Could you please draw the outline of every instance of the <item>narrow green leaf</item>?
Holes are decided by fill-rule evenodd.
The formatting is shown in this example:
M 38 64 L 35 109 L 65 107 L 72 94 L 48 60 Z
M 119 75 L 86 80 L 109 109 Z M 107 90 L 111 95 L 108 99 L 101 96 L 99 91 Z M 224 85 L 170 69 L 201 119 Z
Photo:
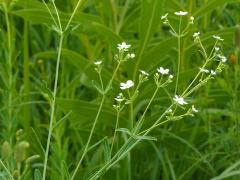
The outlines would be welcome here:
M 39 169 L 35 169 L 34 174 L 34 180 L 42 180 L 42 176 L 40 170 Z

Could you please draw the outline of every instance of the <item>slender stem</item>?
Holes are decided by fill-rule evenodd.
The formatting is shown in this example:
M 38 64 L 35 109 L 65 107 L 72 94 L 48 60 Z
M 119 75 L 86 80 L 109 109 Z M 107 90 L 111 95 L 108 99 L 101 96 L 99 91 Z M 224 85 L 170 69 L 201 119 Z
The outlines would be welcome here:
M 159 89 L 159 87 L 158 85 L 152 96 L 149 102 L 142 115 L 140 119 L 136 125 L 135 129 L 133 133 L 136 134 L 134 133 L 138 133 L 139 130 L 140 132 L 140 129 L 144 121 L 144 118 L 147 111 L 152 103 L 152 102 L 154 99 Z
M 102 77 L 100 72 L 98 73 L 99 77 L 101 86 L 102 90 L 103 90 L 104 87 Z
M 175 96 L 177 93 L 178 89 L 179 77 L 180 71 L 181 57 L 181 29 L 182 17 L 180 17 L 180 22 L 178 34 L 177 38 L 178 40 L 178 63 L 177 76 L 176 83 L 175 92 Z
M 91 139 L 97 123 L 98 119 L 104 103 L 105 99 L 105 95 L 103 95 L 102 98 L 98 111 L 93 124 L 92 129 L 91 128 L 90 134 L 88 138 L 88 140 L 84 149 L 84 151 L 78 163 L 76 168 L 75 169 L 71 178 L 71 180 L 73 180 L 74 179 L 81 164 L 86 154 L 87 154 L 88 148 L 90 144 Z
M 11 180 L 15 180 L 14 179 L 9 171 L 0 158 L 0 163 L 9 176 L 11 179 Z
M 185 95 L 185 94 L 191 87 L 196 81 L 200 74 L 202 74 L 200 70 L 198 73 L 189 85 L 182 94 L 181 97 Z M 202 67 L 203 68 L 205 68 L 208 62 L 208 60 L 207 60 Z
M 52 1 L 52 3 L 54 7 L 57 17 L 59 27 L 62 33 L 62 27 L 60 17 L 56 6 L 54 1 Z
M 6 10 L 5 8 L 5 17 L 7 29 L 7 34 L 8 52 L 7 64 L 8 74 L 8 123 L 8 131 L 10 132 L 12 128 L 12 95 L 13 82 L 12 81 L 12 35 L 11 30 L 9 17 L 7 8 Z
M 60 39 L 59 43 L 58 52 L 57 62 L 56 69 L 55 78 L 53 94 L 53 99 L 51 103 L 51 114 L 49 128 L 47 143 L 46 149 L 45 152 L 44 168 L 43 171 L 43 179 L 41 180 L 45 180 L 46 176 L 46 172 L 48 159 L 49 150 L 51 139 L 53 128 L 53 124 L 55 116 L 56 100 L 57 88 L 58 82 L 59 70 L 61 57 L 62 47 L 64 36 L 62 32 L 60 35 Z
M 119 109 L 117 112 L 117 117 L 115 127 L 114 134 L 111 147 L 110 152 L 110 158 L 112 153 L 112 152 L 115 140 L 117 130 L 116 132 L 116 130 L 118 127 L 118 125 L 120 113 Z
M 58 25 L 51 11 L 45 1 L 46 0 L 42 0 L 42 1 L 47 9 L 56 27 L 58 27 Z
M 29 51 L 28 34 L 28 24 L 27 20 L 24 20 L 24 25 L 23 42 L 23 50 L 24 68 L 24 93 L 26 96 L 24 97 L 24 101 L 27 102 L 31 99 L 29 97 L 30 93 L 30 81 L 29 76 L 30 78 L 29 67 Z M 28 132 L 30 119 L 30 106 L 28 105 L 26 106 L 24 106 L 24 127 L 26 130 L 26 132 Z M 28 0 L 25 0 L 25 7 L 27 4 Z
M 75 15 L 77 10 L 80 5 L 80 4 L 82 1 L 83 0 L 79 0 L 75 8 L 74 9 L 74 10 L 64 30 L 65 32 L 69 27 Z

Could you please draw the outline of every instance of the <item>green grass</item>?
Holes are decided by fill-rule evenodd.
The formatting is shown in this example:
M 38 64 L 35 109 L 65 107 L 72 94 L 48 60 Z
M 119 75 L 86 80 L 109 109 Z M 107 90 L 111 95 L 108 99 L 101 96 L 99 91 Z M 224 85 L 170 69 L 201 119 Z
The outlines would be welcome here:
M 77 179 L 162 179 L 166 180 L 205 179 L 219 180 L 224 179 L 236 180 L 240 178 L 239 164 L 240 158 L 240 121 L 239 87 L 240 69 L 239 63 L 240 39 L 239 19 L 240 0 L 204 0 L 200 1 L 154 0 L 70 0 L 45 1 L 37 0 L 0 0 L 0 145 L 0 179 L 49 179 L 53 180 L 58 179 L 68 180 Z M 225 42 L 217 43 L 228 60 L 225 67 L 209 61 L 206 67 L 215 69 L 218 65 L 224 70 L 213 79 L 198 72 L 208 58 L 204 53 L 210 55 L 215 43 L 212 35 L 217 35 L 223 38 Z M 114 99 L 121 91 L 119 87 L 120 82 L 126 82 L 130 78 L 136 85 L 123 93 L 129 104 L 117 103 Z M 170 73 L 174 75 L 173 82 L 162 84 L 167 78 L 155 77 L 156 69 L 161 66 L 170 69 Z M 124 41 L 132 45 L 129 51 L 136 54 L 136 58 L 123 61 L 126 53 L 117 49 L 117 45 Z M 172 99 L 175 94 L 182 95 L 189 104 L 182 108 L 173 103 Z M 148 82 L 139 78 L 139 68 L 150 74 Z M 163 23 L 161 16 L 167 13 L 172 27 Z M 200 111 L 194 116 L 189 116 L 192 104 Z M 194 42 L 192 34 L 199 31 L 201 42 Z M 181 10 L 189 12 L 186 16 L 179 17 L 173 13 Z M 101 68 L 96 71 L 95 60 L 102 60 Z M 194 25 L 187 26 L 190 16 L 195 16 Z M 188 32 L 183 36 L 179 36 L 186 27 Z M 169 115 L 166 110 L 173 108 L 173 114 Z M 175 36 L 169 31 L 177 28 Z M 119 105 L 120 109 L 113 109 L 113 104 Z M 208 81 L 205 85 L 204 80 Z

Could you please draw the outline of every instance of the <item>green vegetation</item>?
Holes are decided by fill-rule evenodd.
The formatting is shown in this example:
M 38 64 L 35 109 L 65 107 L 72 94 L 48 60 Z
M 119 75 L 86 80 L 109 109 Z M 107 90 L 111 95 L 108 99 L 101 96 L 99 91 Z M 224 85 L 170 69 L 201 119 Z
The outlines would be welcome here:
M 79 0 L 0 0 L 0 151 L 0 179 L 35 180 L 71 180 L 100 179 L 133 180 L 138 179 L 189 180 L 193 179 L 202 180 L 240 179 L 240 103 L 239 99 L 240 77 L 239 55 L 240 51 L 240 0 L 234 0 Z

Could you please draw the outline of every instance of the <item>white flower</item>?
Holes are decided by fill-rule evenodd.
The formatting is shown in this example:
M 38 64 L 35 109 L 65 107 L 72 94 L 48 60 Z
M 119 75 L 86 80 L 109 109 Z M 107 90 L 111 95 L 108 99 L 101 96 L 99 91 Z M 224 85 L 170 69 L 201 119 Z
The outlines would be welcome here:
M 190 22 L 188 23 L 193 24 L 194 24 L 194 17 L 192 15 L 190 18 Z
M 127 54 L 127 57 L 131 59 L 135 58 L 135 54 L 133 53 L 129 53 L 131 54 Z
M 124 97 L 122 93 L 119 93 L 117 97 L 113 99 L 117 100 L 115 101 L 122 102 L 124 99 Z
M 199 37 L 200 33 L 201 32 L 196 32 L 193 34 L 193 38 L 195 38 Z
M 218 56 L 223 63 L 224 63 L 228 60 L 227 59 L 225 56 L 219 55 Z
M 213 70 L 210 71 L 211 75 L 215 76 L 216 74 L 217 73 Z
M 192 111 L 196 113 L 199 111 L 194 107 L 194 106 L 193 104 L 192 107 Z
M 127 80 L 127 82 L 125 83 L 120 83 L 120 89 L 124 90 L 127 89 L 128 89 L 134 86 L 134 82 L 131 80 Z
M 208 69 L 200 68 L 199 67 L 200 71 L 200 72 L 205 73 L 209 73 L 209 70 Z
M 157 69 L 158 72 L 163 75 L 166 74 L 170 73 L 169 72 L 169 69 L 165 69 L 162 67 L 161 67 Z
M 168 14 L 167 12 L 165 15 L 161 16 L 161 20 L 165 20 L 167 18 Z
M 117 48 L 120 50 L 127 51 L 128 51 L 128 49 L 132 46 L 125 43 L 127 42 L 122 42 L 120 45 L 119 43 Z
M 140 71 L 142 75 L 147 76 L 148 76 L 150 75 L 146 72 L 142 70 L 138 70 Z
M 174 111 L 172 109 L 168 109 L 166 113 L 172 113 Z
M 215 48 L 214 48 L 216 52 L 220 50 L 220 48 L 216 46 Z
M 184 100 L 185 99 L 177 95 L 175 95 L 175 97 L 173 99 L 175 102 L 181 105 L 189 104 Z
M 174 76 L 173 75 L 169 75 L 169 77 L 171 80 Z
M 178 11 L 180 12 L 175 12 L 174 14 L 179 16 L 183 16 L 188 14 L 188 12 Z
M 220 37 L 221 36 L 214 35 L 213 34 L 213 38 L 220 41 L 221 41 L 225 40 Z
M 102 61 L 100 60 L 94 62 L 95 65 L 99 65 L 102 64 Z

